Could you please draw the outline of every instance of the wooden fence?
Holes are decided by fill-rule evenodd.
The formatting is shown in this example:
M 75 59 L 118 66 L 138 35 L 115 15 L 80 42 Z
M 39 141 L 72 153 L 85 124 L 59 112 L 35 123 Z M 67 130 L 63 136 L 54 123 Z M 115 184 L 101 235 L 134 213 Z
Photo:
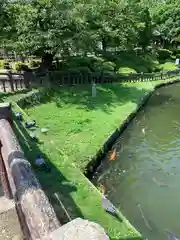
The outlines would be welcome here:
M 158 80 L 169 79 L 173 77 L 180 76 L 180 69 L 172 71 L 155 73 L 150 73 L 124 74 L 118 74 L 110 72 L 110 73 L 72 73 L 56 71 L 49 71 L 43 74 L 39 74 L 30 72 L 16 73 L 12 73 L 11 71 L 4 73 L 0 73 L 0 91 L 6 92 L 19 90 L 21 89 L 39 86 L 42 85 L 46 86 L 45 82 L 46 83 L 50 83 L 62 86 L 65 85 L 75 85 L 90 84 L 93 82 L 101 84 L 106 83 L 130 82 L 143 81 L 153 81 Z
M 147 73 L 127 74 L 128 75 L 122 74 L 118 74 L 110 72 L 111 73 L 67 73 L 56 71 L 54 71 L 48 72 L 48 78 L 50 82 L 55 83 L 59 85 L 73 85 L 86 84 L 90 84 L 93 82 L 101 84 L 105 83 L 124 82 L 145 81 L 151 81 L 167 79 L 178 76 L 180 76 L 180 69 L 172 71 L 155 73 Z
M 17 90 L 25 88 L 24 79 L 24 74 L 14 73 L 9 72 L 5 73 L 0 73 L 0 90 L 4 92 L 14 91 Z
M 2 73 L 0 73 L 0 90 L 1 92 L 5 92 L 16 91 L 22 89 L 31 87 L 30 86 L 30 82 L 32 82 L 33 77 L 32 72 L 12 73 L 14 72 L 9 71 L 8 72 Z

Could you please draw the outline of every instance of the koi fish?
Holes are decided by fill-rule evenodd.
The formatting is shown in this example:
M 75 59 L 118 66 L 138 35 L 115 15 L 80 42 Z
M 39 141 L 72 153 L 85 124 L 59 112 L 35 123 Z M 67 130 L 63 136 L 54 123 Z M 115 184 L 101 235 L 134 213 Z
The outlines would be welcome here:
M 143 220 L 144 220 L 145 225 L 151 230 L 152 230 L 151 225 L 150 227 L 149 223 L 145 217 L 142 209 L 140 204 L 138 204 L 138 209 L 139 207 L 140 213 L 141 215 Z
M 167 230 L 164 231 L 166 232 L 168 236 L 168 240 L 180 240 L 180 238 L 178 237 L 173 233 Z
M 116 150 L 115 148 L 113 151 L 110 151 L 109 156 L 109 160 L 112 161 L 116 160 L 116 155 L 117 157 Z
M 106 210 L 108 212 L 112 214 L 116 214 L 116 208 L 114 206 L 106 197 L 102 196 L 101 198 L 102 208 Z
M 160 187 L 168 187 L 168 184 L 166 184 L 162 182 L 157 181 L 155 177 L 154 176 L 152 180 Z
M 99 189 L 102 195 L 105 195 L 105 187 L 101 184 L 99 187 Z

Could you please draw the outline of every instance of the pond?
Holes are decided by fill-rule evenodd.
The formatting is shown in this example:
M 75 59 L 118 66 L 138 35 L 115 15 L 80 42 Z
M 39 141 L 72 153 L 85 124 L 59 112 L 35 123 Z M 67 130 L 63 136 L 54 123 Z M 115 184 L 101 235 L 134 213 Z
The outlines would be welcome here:
M 174 84 L 159 89 L 155 92 L 146 105 L 137 115 L 112 148 L 116 156 L 113 161 L 108 155 L 94 176 L 93 182 L 98 186 L 103 185 L 105 189 L 105 193 L 114 205 L 122 212 L 135 228 L 141 232 L 142 236 L 149 240 L 163 240 L 168 239 L 164 231 L 166 228 L 180 236 L 180 144 L 180 84 Z

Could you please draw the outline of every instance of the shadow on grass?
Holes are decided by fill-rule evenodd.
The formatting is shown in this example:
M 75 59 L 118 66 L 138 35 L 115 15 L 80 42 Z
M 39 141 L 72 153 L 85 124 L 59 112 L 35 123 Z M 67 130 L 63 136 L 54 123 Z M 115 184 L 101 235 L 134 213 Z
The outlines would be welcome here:
M 111 108 L 112 108 L 118 105 L 123 105 L 128 102 L 132 102 L 136 103 L 139 102 L 140 98 L 146 94 L 148 90 L 142 89 L 138 89 L 132 85 L 127 86 L 119 84 L 104 84 L 102 85 L 97 85 L 97 95 L 94 99 L 92 96 L 92 92 L 91 85 L 81 85 L 75 86 L 59 87 L 59 89 L 54 87 L 42 95 L 39 103 L 56 102 L 57 107 L 61 108 L 65 105 L 76 105 L 77 108 L 84 109 L 88 111 L 100 109 L 108 113 L 111 113 Z M 26 106 L 22 106 L 27 108 L 32 107 L 30 104 Z
M 3 102 L 4 101 L 9 97 L 15 96 L 19 94 L 26 94 L 32 90 L 33 89 L 21 89 L 23 90 L 19 90 L 12 92 L 0 92 L 0 102 Z
M 84 218 L 78 206 L 74 202 L 70 195 L 72 192 L 77 191 L 76 187 L 65 178 L 62 174 L 52 163 L 45 154 L 41 152 L 36 142 L 30 138 L 29 134 L 22 124 L 14 119 L 13 129 L 24 152 L 26 157 L 31 164 L 41 184 L 43 189 L 48 197 L 52 205 L 61 224 L 67 223 L 68 221 L 77 217 Z M 33 163 L 36 157 L 37 153 L 40 153 L 42 157 L 43 157 L 51 168 L 51 172 L 48 173 L 41 170 L 36 169 Z M 59 201 L 59 198 L 69 215 L 70 215 L 71 219 L 70 220 Z

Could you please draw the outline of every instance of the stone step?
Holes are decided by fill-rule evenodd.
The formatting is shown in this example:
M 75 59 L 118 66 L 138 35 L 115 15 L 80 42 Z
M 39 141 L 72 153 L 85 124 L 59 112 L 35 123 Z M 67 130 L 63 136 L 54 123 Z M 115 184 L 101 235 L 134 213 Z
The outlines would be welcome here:
M 0 240 L 22 240 L 23 238 L 20 225 L 18 219 L 17 213 L 16 212 L 15 205 L 13 201 L 5 198 L 6 197 L 0 197 Z

